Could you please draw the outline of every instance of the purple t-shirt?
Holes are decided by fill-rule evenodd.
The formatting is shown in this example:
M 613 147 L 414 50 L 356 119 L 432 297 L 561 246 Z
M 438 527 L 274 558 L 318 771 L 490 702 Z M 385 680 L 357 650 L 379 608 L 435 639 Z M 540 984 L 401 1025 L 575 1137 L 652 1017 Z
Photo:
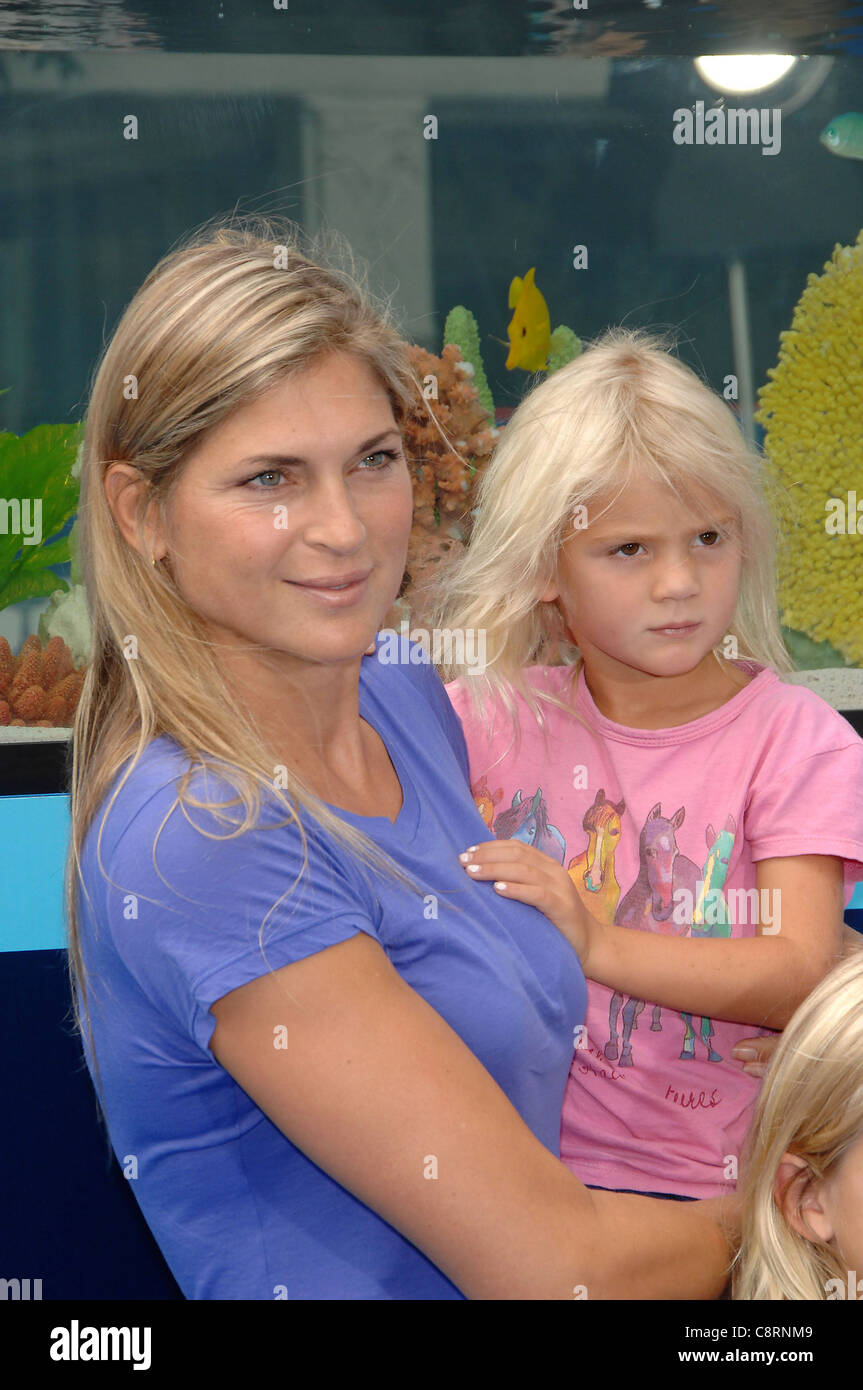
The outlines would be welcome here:
M 165 736 L 150 743 L 107 816 L 101 843 L 102 872 L 94 852 L 106 802 L 99 808 L 85 840 L 81 870 L 92 904 L 80 893 L 82 951 L 112 1147 L 173 1274 L 189 1299 L 460 1299 L 463 1294 L 423 1253 L 292 1144 L 213 1057 L 208 1045 L 216 1024 L 210 1005 L 239 986 L 363 931 L 377 940 L 402 978 L 439 1013 L 485 1066 L 537 1138 L 558 1158 L 561 1108 L 576 1035 L 586 1016 L 586 987 L 576 954 L 542 913 L 467 877 L 457 854 L 489 836 L 469 790 L 463 733 L 433 666 L 419 661 L 423 649 L 401 637 L 397 663 L 384 662 L 384 644 L 361 662 L 359 712 L 381 735 L 400 779 L 404 803 L 396 821 L 338 813 L 365 831 L 424 887 L 425 899 L 365 870 L 304 814 L 310 865 L 300 884 L 270 914 L 263 932 L 265 960 L 258 939 L 262 920 L 301 871 L 304 850 L 295 826 L 271 827 L 285 812 L 268 800 L 261 827 L 231 839 L 211 839 L 231 831 L 204 809 L 190 808 L 194 826 L 173 803 L 187 756 Z M 198 770 L 188 791 L 199 799 L 230 800 L 231 784 Z M 94 1075 L 85 1026 L 85 1057 Z

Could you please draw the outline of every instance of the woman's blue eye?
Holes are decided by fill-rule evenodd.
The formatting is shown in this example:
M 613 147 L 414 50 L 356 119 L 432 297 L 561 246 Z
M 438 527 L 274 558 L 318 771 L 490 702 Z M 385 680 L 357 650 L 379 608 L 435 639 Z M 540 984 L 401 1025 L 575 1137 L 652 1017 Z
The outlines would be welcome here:
M 369 459 L 381 458 L 382 462 L 375 465 L 371 468 L 362 471 L 376 472 L 381 471 L 389 467 L 390 463 L 401 456 L 399 450 L 380 450 L 365 456 L 360 462 L 364 463 Z M 280 469 L 264 470 L 247 481 L 251 483 L 256 483 L 263 478 L 276 478 L 281 477 L 284 482 L 287 476 L 284 470 Z M 264 490 L 269 490 L 266 484 Z
M 366 456 L 362 461 L 364 462 L 370 458 L 383 458 L 385 462 L 376 466 L 372 471 L 376 471 L 387 467 L 391 461 L 400 457 L 400 451 L 396 450 L 380 450 Z

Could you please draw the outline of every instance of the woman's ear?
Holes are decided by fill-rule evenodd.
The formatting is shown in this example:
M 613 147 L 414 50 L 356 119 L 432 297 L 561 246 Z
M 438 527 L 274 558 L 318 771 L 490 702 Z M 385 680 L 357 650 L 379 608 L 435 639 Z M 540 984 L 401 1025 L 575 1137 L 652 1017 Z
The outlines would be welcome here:
M 544 602 L 552 602 L 559 597 L 560 591 L 556 582 L 552 581 L 543 593 L 540 594 L 539 601 Z
M 815 1180 L 804 1158 L 787 1151 L 780 1161 L 773 1187 L 774 1201 L 791 1229 L 808 1241 L 818 1241 L 828 1244 L 834 1239 L 834 1228 L 824 1196 L 825 1180 Z
M 139 551 L 148 562 L 150 557 L 141 551 L 137 531 L 138 510 L 141 498 L 141 490 L 146 484 L 138 469 L 127 463 L 115 463 L 110 466 L 104 478 L 104 487 L 107 501 L 118 527 L 131 548 Z M 151 554 L 159 548 L 162 538 L 158 531 L 158 519 L 155 504 L 152 500 L 147 507 L 147 520 L 150 536 Z

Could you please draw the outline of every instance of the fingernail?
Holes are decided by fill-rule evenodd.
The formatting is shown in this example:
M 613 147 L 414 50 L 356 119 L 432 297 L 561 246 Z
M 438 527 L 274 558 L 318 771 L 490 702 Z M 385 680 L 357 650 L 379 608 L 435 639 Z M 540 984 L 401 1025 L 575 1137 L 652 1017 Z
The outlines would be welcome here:
M 475 864 L 471 864 L 467 866 L 467 871 L 475 873 L 479 871 L 481 866 Z
M 467 863 L 471 856 L 470 852 L 468 851 L 459 855 L 459 859 L 463 864 Z
M 754 1060 L 758 1055 L 756 1051 L 750 1047 L 746 1046 L 736 1045 L 732 1050 L 735 1057 L 741 1060 Z

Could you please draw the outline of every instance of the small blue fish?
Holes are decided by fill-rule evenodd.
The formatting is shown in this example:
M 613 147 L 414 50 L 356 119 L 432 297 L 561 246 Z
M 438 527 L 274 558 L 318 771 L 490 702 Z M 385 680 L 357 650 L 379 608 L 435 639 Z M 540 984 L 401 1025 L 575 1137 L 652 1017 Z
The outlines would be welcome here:
M 834 118 L 824 129 L 819 137 L 820 143 L 832 153 L 843 158 L 863 159 L 863 113 L 849 112 Z

